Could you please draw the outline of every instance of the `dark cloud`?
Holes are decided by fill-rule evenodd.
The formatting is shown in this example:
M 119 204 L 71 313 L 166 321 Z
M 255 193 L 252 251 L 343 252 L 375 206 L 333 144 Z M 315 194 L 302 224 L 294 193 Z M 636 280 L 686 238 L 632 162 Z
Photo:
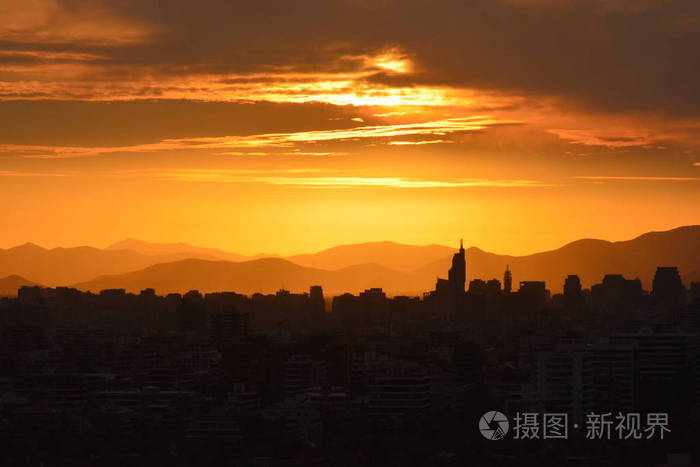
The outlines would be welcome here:
M 170 0 L 162 3 L 149 0 L 98 1 L 60 0 L 57 5 L 70 13 L 83 9 L 110 10 L 119 18 L 151 26 L 152 33 L 142 42 L 109 45 L 47 44 L 47 50 L 91 52 L 105 56 L 111 64 L 127 66 L 133 78 L 140 72 L 185 75 L 200 73 L 247 73 L 273 70 L 327 72 L 348 71 L 363 66 L 357 56 L 376 53 L 388 47 L 397 47 L 409 54 L 416 65 L 414 74 L 398 76 L 380 72 L 371 78 L 374 82 L 395 86 L 429 84 L 497 90 L 533 95 L 562 96 L 585 106 L 609 111 L 662 112 L 694 115 L 700 108 L 700 63 L 700 25 L 700 3 L 695 0 L 614 0 L 575 0 L 564 2 L 545 0 L 446 0 L 442 1 L 412 0 L 369 2 L 361 0 L 332 0 L 231 2 L 226 0 Z M 4 48 L 42 49 L 40 41 L 29 46 L 26 40 L 16 44 L 4 41 Z
M 101 146 L 118 146 L 151 143 L 170 138 L 206 137 L 339 129 L 361 125 L 349 119 L 360 114 L 358 109 L 327 104 L 283 104 L 261 103 L 250 104 L 162 100 L 158 101 L 94 102 L 70 101 L 15 101 L 0 101 L 0 141 L 5 144 Z

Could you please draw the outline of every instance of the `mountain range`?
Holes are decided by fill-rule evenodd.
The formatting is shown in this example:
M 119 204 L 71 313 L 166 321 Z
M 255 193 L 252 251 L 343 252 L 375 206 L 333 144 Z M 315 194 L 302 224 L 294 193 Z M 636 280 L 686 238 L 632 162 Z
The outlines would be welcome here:
M 20 276 L 16 275 L 12 275 L 6 277 L 0 278 L 0 297 L 12 296 L 16 295 L 19 288 L 23 286 L 32 286 L 41 285 L 34 282 L 28 280 Z
M 180 242 L 176 243 L 154 243 L 130 238 L 115 243 L 107 247 L 106 250 L 130 250 L 148 256 L 179 256 L 186 255 L 192 258 L 205 259 L 209 259 L 213 260 L 217 259 L 237 262 L 250 260 L 255 258 L 269 256 L 264 254 L 253 257 L 224 251 L 219 249 L 199 247 Z
M 131 250 L 101 249 L 85 246 L 70 248 L 60 248 L 46 249 L 32 243 L 27 243 L 23 245 L 7 249 L 0 249 L 0 276 L 15 275 L 50 286 L 67 285 L 92 279 L 99 275 L 110 274 L 118 274 L 144 268 L 155 264 L 191 258 L 193 254 L 186 252 L 167 254 L 147 255 Z
M 246 256 L 215 249 L 195 247 L 184 243 L 158 244 L 129 239 L 102 249 L 87 247 L 45 249 L 31 243 L 0 251 L 0 277 L 14 275 L 28 282 L 35 282 L 51 286 L 70 285 L 85 290 L 97 291 L 107 288 L 122 288 L 136 292 L 145 288 L 155 288 L 158 293 L 179 292 L 195 289 L 205 292 L 228 290 L 249 294 L 255 292 L 270 293 L 282 288 L 300 292 L 315 284 L 322 285 L 328 294 L 359 291 L 371 287 L 381 287 L 391 294 L 418 294 L 433 288 L 437 276 L 445 277 L 455 248 L 439 245 L 414 246 L 390 242 L 374 242 L 340 246 L 314 253 L 282 258 L 268 255 Z M 554 293 L 560 292 L 566 275 L 578 274 L 585 288 L 600 281 L 604 274 L 617 273 L 631 278 L 639 277 L 648 290 L 657 266 L 677 266 L 686 282 L 700 281 L 700 226 L 686 226 L 663 232 L 650 232 L 631 240 L 614 242 L 590 239 L 578 240 L 555 250 L 523 256 L 498 255 L 473 247 L 467 249 L 468 278 L 502 278 L 506 265 L 512 270 L 515 285 L 520 280 L 544 280 Z M 0 295 L 3 282 L 0 278 Z
M 234 291 L 247 294 L 259 293 L 273 293 L 281 289 L 296 291 L 307 291 L 310 286 L 317 284 L 322 285 L 326 293 L 333 295 L 349 292 L 355 293 L 371 287 L 381 287 L 394 294 L 417 293 L 421 290 L 429 288 L 430 281 L 425 281 L 420 276 L 398 272 L 376 264 L 365 264 L 350 266 L 336 270 L 326 270 L 301 266 L 284 259 L 276 258 L 265 258 L 243 262 L 214 261 L 191 259 L 170 263 L 158 264 L 139 271 L 118 275 L 102 276 L 88 282 L 75 284 L 76 289 L 97 291 L 109 288 L 123 288 L 129 291 L 137 292 L 145 288 L 144 284 L 156 289 L 158 293 L 182 292 L 193 289 L 203 292 L 226 291 Z

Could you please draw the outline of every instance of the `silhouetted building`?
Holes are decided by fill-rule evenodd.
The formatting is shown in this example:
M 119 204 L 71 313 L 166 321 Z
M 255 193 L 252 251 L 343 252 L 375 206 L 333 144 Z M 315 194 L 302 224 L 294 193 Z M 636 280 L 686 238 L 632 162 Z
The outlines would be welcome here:
M 700 282 L 691 282 L 690 289 L 690 300 L 692 303 L 696 303 L 700 302 Z
M 371 288 L 364 291 L 359 294 L 359 300 L 362 310 L 365 315 L 365 325 L 370 328 L 383 327 L 388 323 L 389 313 L 389 307 L 386 295 L 381 288 Z
M 584 298 L 580 278 L 576 275 L 568 275 L 565 281 L 563 289 L 563 305 L 566 310 L 574 312 L 581 311 L 584 305 Z
M 315 316 L 323 315 L 325 311 L 325 304 L 323 292 L 322 287 L 318 285 L 310 286 L 310 297 L 312 314 Z
M 385 419 L 401 420 L 405 417 L 419 416 L 426 413 L 429 409 L 430 397 L 430 378 L 420 368 L 402 368 L 389 375 L 378 377 L 372 385 L 369 394 L 369 415 L 375 419 Z
M 679 407 L 686 406 L 680 411 L 685 412 L 689 411 L 697 389 L 697 382 L 693 376 L 693 367 L 697 365 L 697 361 L 693 354 L 697 354 L 694 340 L 689 334 L 673 332 L 658 332 L 648 329 L 643 329 L 637 332 L 613 335 L 611 339 L 611 343 L 631 343 L 636 345 L 635 386 L 636 410 L 662 410 L 673 412 Z
M 435 293 L 439 310 L 445 312 L 450 316 L 452 316 L 459 311 L 462 307 L 466 283 L 466 258 L 462 240 L 460 240 L 460 248 L 458 252 L 453 255 L 451 266 L 448 272 L 448 280 L 437 278 Z
M 198 332 L 205 328 L 207 320 L 207 314 L 206 305 L 200 291 L 193 290 L 186 293 L 182 298 L 177 310 L 179 329 L 186 332 Z
M 458 252 L 453 255 L 452 261 L 452 265 L 448 273 L 448 278 L 452 292 L 455 297 L 465 292 L 466 278 L 466 264 L 465 251 L 463 247 L 463 241 L 460 239 L 460 248 Z
M 366 465 L 365 453 L 372 464 L 441 465 L 512 463 L 522 449 L 515 443 L 503 459 L 492 450 L 464 448 L 465 439 L 480 438 L 476 424 L 486 410 L 503 408 L 507 414 L 568 413 L 571 441 L 535 444 L 535 454 L 517 465 L 605 465 L 610 454 L 628 456 L 637 449 L 642 457 L 664 446 L 641 441 L 589 440 L 583 445 L 585 414 L 641 413 L 670 413 L 669 445 L 692 450 L 699 433 L 691 404 L 700 400 L 700 283 L 690 284 L 690 303 L 677 314 L 653 306 L 654 302 L 678 304 L 682 284 L 675 268 L 659 268 L 652 297 L 642 291 L 640 280 L 609 274 L 591 290 L 598 308 L 610 313 L 561 313 L 591 303 L 576 274 L 565 278 L 563 293 L 551 298 L 544 282 L 523 281 L 515 294 L 509 267 L 502 280 L 472 279 L 465 293 L 466 263 L 462 246 L 453 258 L 448 279 L 438 279 L 436 290 L 419 297 L 388 297 L 380 287 L 333 297 L 332 312 L 326 314 L 322 287 L 313 285 L 307 292 L 244 295 L 229 292 L 158 295 L 150 288 L 135 294 L 118 288 L 95 294 L 68 288 L 22 288 L 17 298 L 0 298 L 0 441 L 0 465 L 41 465 L 35 451 L 49 452 L 45 465 L 89 465 L 95 459 L 82 456 L 87 439 L 90 454 L 136 465 L 266 465 L 275 466 Z M 637 458 L 625 460 L 626 465 L 653 465 Z M 670 317 L 683 315 L 683 333 Z M 449 462 L 438 454 L 444 451 L 458 454 Z M 151 453 L 173 453 L 169 461 Z
M 658 267 L 654 276 L 651 296 L 656 306 L 662 308 L 669 309 L 674 309 L 685 305 L 686 301 L 686 290 L 683 284 L 679 273 L 677 267 Z
M 595 409 L 601 411 L 614 411 L 631 412 L 635 406 L 635 379 L 637 375 L 636 365 L 637 361 L 637 348 L 635 342 L 619 341 L 615 343 L 601 342 L 590 347 L 591 370 L 593 374 L 594 404 Z
M 506 294 L 508 294 L 512 292 L 512 274 L 507 264 L 506 269 L 504 273 L 503 284 L 503 289 Z
M 360 305 L 359 298 L 352 294 L 347 293 L 334 297 L 332 301 L 332 313 L 337 319 L 343 329 L 347 331 L 359 331 L 364 323 L 364 317 Z
M 548 291 L 546 288 L 545 282 L 539 281 L 521 281 L 518 293 L 518 298 L 522 307 L 527 310 L 540 310 L 544 308 L 548 299 Z
M 561 347 L 553 351 L 541 352 L 537 355 L 537 392 L 544 406 L 545 411 L 569 414 L 570 419 L 580 424 L 583 422 L 585 414 L 591 411 L 593 404 L 593 378 L 592 363 L 589 352 L 582 348 L 574 347 Z
M 493 297 L 498 296 L 501 292 L 501 284 L 499 280 L 494 278 L 487 281 L 485 285 L 485 292 L 487 296 Z
M 469 293 L 476 294 L 482 294 L 482 295 L 486 293 L 486 282 L 481 279 L 474 279 L 469 282 L 469 287 L 468 289 Z
M 625 279 L 621 274 L 608 274 L 604 276 L 602 283 L 591 286 L 591 292 L 594 309 L 600 312 L 607 313 L 616 313 L 632 311 L 639 307 L 642 302 L 643 296 L 643 292 L 641 282 L 638 278 L 634 279 Z
M 579 277 L 576 275 L 568 275 L 565 281 L 564 287 L 563 289 L 565 297 L 568 297 L 573 299 L 577 298 L 581 295 L 582 291 L 581 283 Z
M 220 345 L 229 343 L 241 339 L 248 334 L 250 325 L 250 314 L 238 312 L 234 306 L 225 307 L 221 312 L 210 314 L 210 334 L 215 343 Z
M 284 367 L 284 372 L 283 391 L 286 396 L 291 396 L 311 389 L 316 387 L 320 387 L 326 384 L 327 372 L 326 366 L 324 362 L 313 359 L 311 355 L 305 354 L 293 354 L 287 360 Z

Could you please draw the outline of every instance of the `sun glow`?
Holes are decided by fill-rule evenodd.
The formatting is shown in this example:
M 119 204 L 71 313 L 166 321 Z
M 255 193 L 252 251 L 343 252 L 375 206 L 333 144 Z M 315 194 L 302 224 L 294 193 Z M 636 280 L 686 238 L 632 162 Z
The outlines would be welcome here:
M 391 50 L 381 55 L 373 57 L 368 60 L 368 64 L 373 67 L 396 73 L 407 73 L 413 71 L 413 64 L 406 56 L 395 50 Z

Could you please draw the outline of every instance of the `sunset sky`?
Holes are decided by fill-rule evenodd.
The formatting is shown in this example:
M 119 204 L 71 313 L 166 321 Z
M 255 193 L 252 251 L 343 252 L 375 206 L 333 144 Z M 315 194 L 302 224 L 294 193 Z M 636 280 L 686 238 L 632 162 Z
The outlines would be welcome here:
M 462 236 L 465 243 L 498 253 L 523 254 L 555 248 L 584 236 L 622 241 L 647 231 L 700 223 L 700 3 L 696 0 L 234 0 L 0 0 L 0 247 L 5 248 L 31 241 L 46 247 L 88 245 L 102 247 L 127 237 L 160 242 L 182 241 L 246 254 L 311 252 L 339 244 L 386 240 L 417 244 L 456 244 Z

